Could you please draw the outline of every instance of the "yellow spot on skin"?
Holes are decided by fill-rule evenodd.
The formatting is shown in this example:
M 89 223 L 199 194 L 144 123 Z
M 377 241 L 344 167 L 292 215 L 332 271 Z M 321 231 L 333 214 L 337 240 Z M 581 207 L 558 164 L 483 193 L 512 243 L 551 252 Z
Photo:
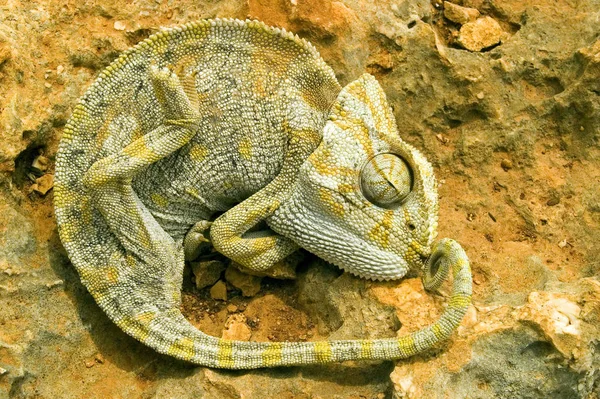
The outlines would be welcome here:
M 194 344 L 192 339 L 184 337 L 175 341 L 169 348 L 167 352 L 169 355 L 186 360 L 191 360 L 194 355 Z
M 434 334 L 437 339 L 442 339 L 443 337 L 443 333 L 441 327 L 438 323 L 434 323 L 432 327 L 432 330 Z
M 460 308 L 468 307 L 470 305 L 471 301 L 469 296 L 462 295 L 458 295 L 451 298 L 448 304 L 448 307 L 457 309 Z
M 458 272 L 459 271 L 464 268 L 467 267 L 467 260 L 463 258 L 459 258 L 453 265 L 453 274 L 457 274 Z
M 330 103 L 325 99 L 321 93 L 317 91 L 307 90 L 301 90 L 300 94 L 305 103 L 313 109 L 317 111 L 324 112 L 329 109 Z
M 353 192 L 356 191 L 356 187 L 350 184 L 339 184 L 337 188 L 338 192 L 341 194 L 348 194 Z
M 75 238 L 79 235 L 79 230 L 76 223 L 70 222 L 64 222 L 59 225 L 60 237 L 63 244 L 65 244 L 73 242 Z
M 250 241 L 251 247 L 249 252 L 254 253 L 263 253 L 275 247 L 277 242 L 276 236 L 269 236 L 267 237 L 263 237 L 255 239 Z
M 331 150 L 328 148 L 323 148 L 315 152 L 307 159 L 320 175 L 329 176 L 351 177 L 353 178 L 358 175 L 359 171 L 357 170 L 346 167 L 339 167 L 335 158 L 331 154 Z
M 417 352 L 414 340 L 414 338 L 410 335 L 402 337 L 398 340 L 398 346 L 401 353 L 405 356 L 409 356 Z
M 335 196 L 333 194 L 329 189 L 322 187 L 319 190 L 319 196 L 321 200 L 327 207 L 332 213 L 338 216 L 344 216 L 345 210 L 343 204 L 336 200 Z
M 205 160 L 209 152 L 208 148 L 204 146 L 197 144 L 193 144 L 190 150 L 189 154 L 191 159 L 197 162 L 201 162 Z
M 243 158 L 247 160 L 251 159 L 252 153 L 252 145 L 251 141 L 247 138 L 243 138 L 240 142 L 238 146 L 238 151 Z
M 120 319 L 116 323 L 122 330 L 130 334 L 139 340 L 143 342 L 148 338 L 149 334 L 149 326 L 151 322 L 156 318 L 156 314 L 152 312 L 144 312 L 131 317 L 127 316 Z
M 332 355 L 332 351 L 331 347 L 329 343 L 325 341 L 315 342 L 314 348 L 316 361 L 319 363 L 325 363 L 331 361 Z
M 233 187 L 233 183 L 230 181 L 224 181 L 222 185 L 224 190 L 231 189 Z
M 126 209 L 127 214 L 132 221 L 135 221 L 135 225 L 138 226 L 137 236 L 136 238 L 138 243 L 142 245 L 144 248 L 149 249 L 152 247 L 152 241 L 150 236 L 148 232 L 145 227 L 145 223 L 140 214 L 138 209 L 134 206 L 128 206 Z
M 165 197 L 159 194 L 155 193 L 151 195 L 151 199 L 154 203 L 160 207 L 164 208 L 168 206 L 169 202 Z
M 108 267 L 106 270 L 106 278 L 109 284 L 116 284 L 118 281 L 119 273 L 117 268 L 113 266 L 112 267 Z
M 253 93 L 254 93 L 260 97 L 265 98 L 268 96 L 267 90 L 266 90 L 264 78 L 262 74 L 257 74 L 257 75 L 254 79 L 254 88 Z
M 128 266 L 132 268 L 136 266 L 137 263 L 135 259 L 131 254 L 127 254 L 126 258 L 126 262 Z
M 156 314 L 152 312 L 144 312 L 135 316 L 136 320 L 145 325 L 148 325 L 156 316 Z
M 385 249 L 389 247 L 389 240 L 393 222 L 394 211 L 390 210 L 386 210 L 384 214 L 381 222 L 376 224 L 370 231 L 368 235 L 369 240 L 376 242 L 380 247 Z
M 218 366 L 226 368 L 230 368 L 234 366 L 234 360 L 232 355 L 233 347 L 233 342 L 228 340 L 224 340 L 220 339 L 218 345 L 218 352 L 217 356 Z
M 159 154 L 158 154 L 152 149 L 147 146 L 142 137 L 124 148 L 122 153 L 132 158 L 140 159 L 146 162 L 151 163 L 155 162 L 161 159 L 163 157 Z
M 270 344 L 266 350 L 262 354 L 262 359 L 265 366 L 273 366 L 281 363 L 283 346 L 280 342 L 276 342 Z
M 187 187 L 185 190 L 185 192 L 195 198 L 199 198 L 200 196 L 199 192 L 196 188 L 192 187 Z
M 373 357 L 373 342 L 369 340 L 365 340 L 360 342 L 361 350 L 361 358 L 366 359 L 372 359 Z

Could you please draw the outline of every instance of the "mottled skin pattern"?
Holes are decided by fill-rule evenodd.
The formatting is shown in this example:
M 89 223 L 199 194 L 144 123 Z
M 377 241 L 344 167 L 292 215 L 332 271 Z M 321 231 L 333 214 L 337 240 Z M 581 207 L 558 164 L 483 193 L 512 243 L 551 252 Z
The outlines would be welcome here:
M 204 366 L 227 368 L 246 368 L 323 363 L 346 360 L 407 358 L 447 338 L 460 322 L 471 300 L 471 276 L 467 257 L 459 244 L 445 238 L 432 247 L 437 225 L 437 193 L 432 168 L 424 157 L 399 137 L 393 116 L 377 81 L 367 73 L 342 90 L 333 73 L 310 44 L 289 33 L 255 21 L 217 20 L 198 22 L 160 32 L 127 51 L 103 71 L 77 105 L 63 135 L 57 159 L 55 205 L 61 239 L 84 284 L 107 315 L 124 331 L 160 352 Z M 218 251 L 251 270 L 266 271 L 301 247 L 356 275 L 373 279 L 399 279 L 410 269 L 425 269 L 424 284 L 427 289 L 437 289 L 451 269 L 454 277 L 451 301 L 440 319 L 429 327 L 398 339 L 303 342 L 244 342 L 219 339 L 199 332 L 179 311 L 184 253 L 190 256 L 207 238 Z

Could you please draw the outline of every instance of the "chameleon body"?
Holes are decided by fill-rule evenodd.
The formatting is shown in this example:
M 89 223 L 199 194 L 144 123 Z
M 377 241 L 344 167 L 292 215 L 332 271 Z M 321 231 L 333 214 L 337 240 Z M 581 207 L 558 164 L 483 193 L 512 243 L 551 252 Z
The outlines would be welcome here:
M 236 369 L 323 363 L 347 360 L 408 358 L 447 338 L 460 322 L 471 300 L 471 278 L 468 259 L 458 243 L 445 239 L 432 246 L 437 226 L 437 193 L 432 167 L 418 151 L 400 139 L 393 116 L 376 78 L 366 74 L 342 89 L 314 46 L 292 34 L 256 21 L 204 20 L 160 32 L 128 50 L 104 70 L 80 100 L 64 130 L 57 157 L 55 191 L 55 207 L 61 239 L 84 284 L 100 306 L 121 329 L 157 351 L 204 366 Z M 247 342 L 224 340 L 200 332 L 185 319 L 179 310 L 184 258 L 208 240 L 220 252 L 250 270 L 266 271 L 301 247 L 354 274 L 370 279 L 398 279 L 410 269 L 425 267 L 425 288 L 435 289 L 452 269 L 454 280 L 450 303 L 439 320 L 423 330 L 395 339 L 300 342 Z

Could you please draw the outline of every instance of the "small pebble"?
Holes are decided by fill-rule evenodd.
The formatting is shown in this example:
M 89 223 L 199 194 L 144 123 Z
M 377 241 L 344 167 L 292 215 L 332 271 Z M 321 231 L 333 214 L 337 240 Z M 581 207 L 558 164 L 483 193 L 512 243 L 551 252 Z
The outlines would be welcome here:
M 115 30 L 117 30 L 122 31 L 126 29 L 126 26 L 124 22 L 120 21 L 115 21 L 113 26 Z
M 251 338 L 252 332 L 250 328 L 246 322 L 246 318 L 243 314 L 237 313 L 229 317 L 225 324 L 226 328 L 222 334 L 222 339 L 234 340 L 247 341 Z
M 49 190 L 53 189 L 53 180 L 54 178 L 52 174 L 46 174 L 36 179 L 34 184 L 31 186 L 32 190 L 42 195 L 42 196 L 47 194 Z
M 45 286 L 49 289 L 53 289 L 51 288 L 57 287 L 63 284 L 64 284 L 63 280 L 55 280 L 55 281 L 48 283 Z
M 502 159 L 501 164 L 502 169 L 506 171 L 507 171 L 513 168 L 513 164 L 511 160 L 507 159 Z
M 48 169 L 50 162 L 50 160 L 46 157 L 42 155 L 38 155 L 34 160 L 32 163 L 31 167 L 37 169 L 40 171 L 44 172 Z
M 3 375 L 8 373 L 8 370 L 4 369 L 5 368 L 0 367 L 0 375 Z
M 195 279 L 195 284 L 198 289 L 201 289 L 205 287 L 211 286 L 217 282 L 221 276 L 226 267 L 224 263 L 216 260 L 207 261 L 191 262 L 192 269 Z
M 99 354 L 96 354 L 94 358 L 96 362 L 100 364 L 104 364 L 105 360 L 102 354 L 98 353 Z
M 546 203 L 547 206 L 554 206 L 558 204 L 559 204 L 560 200 L 557 196 L 550 198 Z
M 462 25 L 476 20 L 480 16 L 480 12 L 476 9 L 472 8 L 464 7 L 445 1 L 444 4 L 444 16 L 449 20 L 458 24 Z
M 237 306 L 233 304 L 229 304 L 227 307 L 228 312 L 233 313 L 238 311 L 238 307 Z
M 227 299 L 227 288 L 225 282 L 222 281 L 224 280 L 219 280 L 216 284 L 211 287 L 210 291 L 210 295 L 212 299 L 226 301 Z
M 91 359 L 90 360 L 86 360 L 85 363 L 85 367 L 87 368 L 91 368 L 96 364 L 95 361 L 96 360 Z
M 260 291 L 262 278 L 244 273 L 240 271 L 234 266 L 230 265 L 225 272 L 225 279 L 232 285 L 242 291 L 242 295 L 246 297 L 251 297 L 255 295 Z
M 465 24 L 461 27 L 458 42 L 466 49 L 475 52 L 477 52 L 497 44 L 502 40 L 504 33 L 497 21 L 490 17 L 486 16 Z
M 438 140 L 439 141 L 443 144 L 446 144 L 450 141 L 447 138 L 440 133 L 435 136 Z

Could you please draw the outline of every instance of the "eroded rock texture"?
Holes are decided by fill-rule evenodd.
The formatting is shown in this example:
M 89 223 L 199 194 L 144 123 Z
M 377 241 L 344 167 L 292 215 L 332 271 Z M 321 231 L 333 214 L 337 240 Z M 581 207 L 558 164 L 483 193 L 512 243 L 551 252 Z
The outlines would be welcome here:
M 447 14 L 442 0 L 353 0 L 137 1 L 124 7 L 113 1 L 70 2 L 14 0 L 0 5 L 0 368 L 0 398 L 197 398 L 320 397 L 343 398 L 594 398 L 600 396 L 600 291 L 598 254 L 600 250 L 600 44 L 599 33 L 600 3 L 592 0 L 571 1 L 461 0 Z M 472 260 L 475 285 L 474 305 L 457 334 L 437 349 L 406 361 L 236 372 L 201 369 L 158 355 L 125 335 L 105 317 L 81 285 L 60 244 L 53 215 L 51 183 L 57 144 L 75 103 L 100 70 L 124 50 L 162 27 L 210 17 L 252 17 L 296 32 L 314 43 L 344 85 L 368 70 L 380 80 L 393 107 L 401 134 L 433 162 L 440 185 L 440 235 L 460 240 Z M 188 318 L 207 333 L 239 339 L 268 340 L 387 337 L 412 331 L 433 321 L 441 313 L 448 289 L 438 296 L 425 293 L 417 277 L 387 284 L 360 281 L 310 257 L 302 262 L 295 280 L 261 279 L 259 292 L 247 297 L 224 275 L 220 276 L 228 301 L 212 299 L 208 287 L 198 291 L 192 271 L 185 279 L 183 309 Z

